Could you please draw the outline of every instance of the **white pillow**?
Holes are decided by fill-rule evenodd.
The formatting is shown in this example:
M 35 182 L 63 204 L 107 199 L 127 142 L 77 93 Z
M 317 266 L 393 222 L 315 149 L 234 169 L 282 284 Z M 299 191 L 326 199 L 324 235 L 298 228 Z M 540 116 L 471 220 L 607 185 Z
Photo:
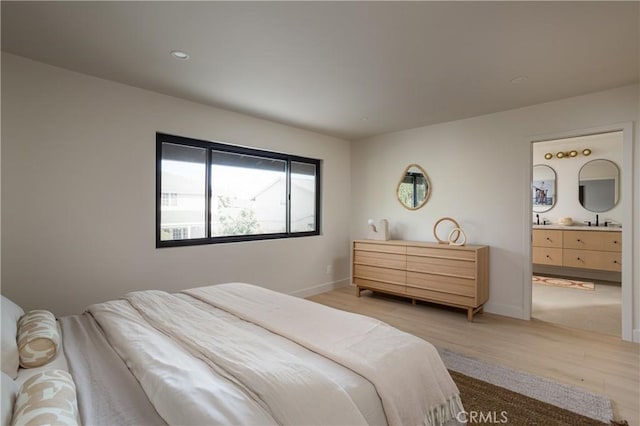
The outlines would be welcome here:
M 0 395 L 1 399 L 1 414 L 2 426 L 10 426 L 12 419 L 14 406 L 18 391 L 18 386 L 10 377 L 3 373 L 1 373 L 1 391 Z
M 1 296 L 1 307 L 1 370 L 12 379 L 16 378 L 19 366 L 19 355 L 17 341 L 17 322 L 24 313 L 23 309 L 4 296 Z

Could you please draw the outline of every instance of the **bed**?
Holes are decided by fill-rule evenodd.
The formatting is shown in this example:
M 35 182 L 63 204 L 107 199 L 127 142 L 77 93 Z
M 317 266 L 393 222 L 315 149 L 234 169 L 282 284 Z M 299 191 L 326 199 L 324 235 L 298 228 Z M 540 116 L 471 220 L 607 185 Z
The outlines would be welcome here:
M 434 347 L 425 341 L 372 318 L 347 312 L 244 283 L 228 283 L 191 289 L 173 294 L 160 291 L 133 292 L 120 299 L 90 306 L 84 314 L 59 318 L 62 354 L 74 383 L 77 397 L 77 421 L 85 425 L 116 424 L 266 425 L 271 424 L 365 425 L 435 425 L 454 422 L 463 409 L 458 391 Z

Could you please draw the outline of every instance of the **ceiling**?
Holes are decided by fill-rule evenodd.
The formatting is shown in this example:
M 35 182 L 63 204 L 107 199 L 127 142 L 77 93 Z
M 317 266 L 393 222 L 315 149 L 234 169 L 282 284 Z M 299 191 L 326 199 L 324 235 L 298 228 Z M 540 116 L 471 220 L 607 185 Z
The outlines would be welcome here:
M 1 2 L 2 50 L 75 71 L 347 139 L 357 139 L 393 131 L 496 112 L 639 82 L 639 2 L 150 2 Z M 190 59 L 182 62 L 169 55 L 171 50 L 182 50 L 190 54 Z

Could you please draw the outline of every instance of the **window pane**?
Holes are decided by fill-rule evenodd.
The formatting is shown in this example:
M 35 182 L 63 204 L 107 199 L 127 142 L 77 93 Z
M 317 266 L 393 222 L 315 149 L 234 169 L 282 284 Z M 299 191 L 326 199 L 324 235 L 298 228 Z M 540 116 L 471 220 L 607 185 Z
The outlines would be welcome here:
M 211 204 L 211 237 L 286 233 L 286 161 L 219 151 L 212 151 L 211 178 L 212 197 Z
M 296 162 L 291 162 L 291 232 L 309 232 L 316 230 L 316 168 L 315 164 Z
M 162 147 L 161 176 L 161 226 L 160 239 L 164 241 L 169 240 L 179 240 L 199 238 L 205 238 L 205 202 L 205 180 L 206 149 L 173 144 L 163 142 Z

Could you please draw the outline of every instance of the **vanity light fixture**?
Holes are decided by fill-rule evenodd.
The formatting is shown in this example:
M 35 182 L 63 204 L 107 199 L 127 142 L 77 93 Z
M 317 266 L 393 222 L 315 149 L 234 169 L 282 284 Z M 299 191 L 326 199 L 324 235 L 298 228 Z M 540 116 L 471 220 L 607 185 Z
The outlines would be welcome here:
M 559 159 L 564 158 L 573 158 L 578 156 L 579 152 L 576 150 L 572 150 L 568 151 L 561 151 L 557 152 L 555 156 Z M 582 155 L 587 156 L 591 154 L 592 153 L 591 149 L 586 148 L 581 151 Z M 545 159 L 549 160 L 553 158 L 554 156 L 552 153 L 546 153 L 544 156 Z
M 187 53 L 183 51 L 178 50 L 174 50 L 169 53 L 173 56 L 173 57 L 179 60 L 188 60 L 190 57 L 191 56 Z

